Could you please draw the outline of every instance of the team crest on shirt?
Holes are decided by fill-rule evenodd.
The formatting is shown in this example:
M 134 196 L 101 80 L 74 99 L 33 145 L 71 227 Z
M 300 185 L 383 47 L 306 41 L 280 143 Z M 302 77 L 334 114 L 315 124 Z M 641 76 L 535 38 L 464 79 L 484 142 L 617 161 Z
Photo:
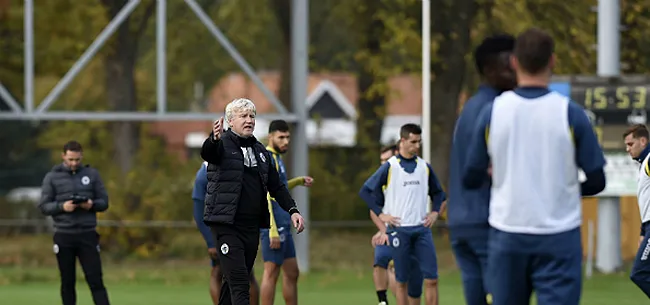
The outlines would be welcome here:
M 266 160 L 263 153 L 259 153 L 260 158 L 262 162 L 266 162 Z
M 222 254 L 226 255 L 229 251 L 229 246 L 225 243 L 221 245 L 220 249 Z
M 90 182 L 90 178 L 87 176 L 83 176 L 81 179 L 81 183 L 84 185 L 88 185 Z

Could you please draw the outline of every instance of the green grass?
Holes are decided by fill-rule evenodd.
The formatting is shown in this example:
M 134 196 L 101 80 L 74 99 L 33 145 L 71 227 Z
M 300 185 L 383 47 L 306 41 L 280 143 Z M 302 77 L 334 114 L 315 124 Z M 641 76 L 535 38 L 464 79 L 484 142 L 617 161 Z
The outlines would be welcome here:
M 205 245 L 196 231 L 189 230 L 172 235 L 165 248 L 166 257 L 136 257 L 123 260 L 118 264 L 115 259 L 111 259 L 111 249 L 107 249 L 102 256 L 104 263 L 104 278 L 113 304 L 124 305 L 138 304 L 177 305 L 211 304 L 208 292 L 209 267 L 206 258 Z M 372 249 L 368 243 L 373 231 L 338 231 L 334 235 L 330 230 L 312 231 L 310 256 L 313 273 L 302 275 L 299 281 L 299 302 L 304 305 L 350 305 L 377 304 L 372 281 Z M 0 237 L 0 304 L 15 305 L 43 305 L 60 304 L 58 288 L 58 274 L 51 244 L 51 236 L 23 236 L 19 237 Z M 582 305 L 635 305 L 647 303 L 647 299 L 628 278 L 627 273 L 623 272 L 612 275 L 597 275 L 584 283 Z M 447 239 L 443 236 L 435 235 L 440 275 L 440 305 L 464 305 L 461 283 Z M 80 305 L 92 304 L 89 292 L 79 267 L 77 292 Z M 256 270 L 259 280 L 262 264 L 258 259 Z M 275 304 L 284 304 L 279 292 Z
M 105 271 L 105 280 L 113 304 L 128 305 L 154 304 L 161 305 L 175 305 L 180 304 L 189 305 L 210 304 L 207 288 L 207 277 L 210 269 L 200 265 L 178 267 L 166 265 L 162 266 L 153 265 L 147 266 L 106 266 Z M 361 272 L 347 271 L 317 272 L 302 276 L 299 283 L 299 303 L 310 305 L 343 305 L 376 304 L 370 269 Z M 59 302 L 57 272 L 55 268 L 27 268 L 3 267 L 0 271 L 0 296 L 2 304 L 50 305 Z M 585 282 L 582 304 L 595 305 L 637 305 L 647 303 L 647 298 L 630 282 L 624 273 L 609 276 L 599 275 Z M 462 289 L 458 272 L 450 271 L 441 274 L 440 289 L 440 304 L 448 305 L 463 304 Z M 93 304 L 87 287 L 80 273 L 77 289 L 79 304 Z M 275 304 L 284 304 L 278 292 Z

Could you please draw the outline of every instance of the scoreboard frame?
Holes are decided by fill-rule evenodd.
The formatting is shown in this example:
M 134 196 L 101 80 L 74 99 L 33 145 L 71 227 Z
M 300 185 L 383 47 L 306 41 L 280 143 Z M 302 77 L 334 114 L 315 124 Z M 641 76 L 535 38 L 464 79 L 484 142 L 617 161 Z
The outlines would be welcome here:
M 630 115 L 645 114 L 650 108 L 650 77 L 645 75 L 628 75 L 617 77 L 606 77 L 575 75 L 573 76 L 554 76 L 552 79 L 552 84 L 556 85 L 564 85 L 566 88 L 565 92 L 559 92 L 569 96 L 575 102 L 582 106 L 596 117 L 599 125 L 603 124 L 610 125 L 628 125 Z

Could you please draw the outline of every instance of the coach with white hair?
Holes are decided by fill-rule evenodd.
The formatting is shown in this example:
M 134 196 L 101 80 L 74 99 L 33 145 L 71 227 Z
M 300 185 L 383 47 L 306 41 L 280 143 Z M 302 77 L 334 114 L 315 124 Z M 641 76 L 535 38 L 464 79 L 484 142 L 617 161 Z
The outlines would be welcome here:
M 292 222 L 299 234 L 304 228 L 304 220 L 300 214 L 287 188 L 282 182 L 275 167 L 270 164 L 271 157 L 265 147 L 253 135 L 256 111 L 254 103 L 247 99 L 235 99 L 226 106 L 225 118 L 231 129 L 223 130 L 224 117 L 214 122 L 212 133 L 202 146 L 201 155 L 208 164 L 207 171 L 208 183 L 205 201 L 204 222 L 209 226 L 215 238 L 224 279 L 219 302 L 220 305 L 249 305 L 249 278 L 258 250 L 260 228 L 270 228 L 270 216 L 266 199 L 267 192 L 276 199 L 280 206 L 290 214 Z

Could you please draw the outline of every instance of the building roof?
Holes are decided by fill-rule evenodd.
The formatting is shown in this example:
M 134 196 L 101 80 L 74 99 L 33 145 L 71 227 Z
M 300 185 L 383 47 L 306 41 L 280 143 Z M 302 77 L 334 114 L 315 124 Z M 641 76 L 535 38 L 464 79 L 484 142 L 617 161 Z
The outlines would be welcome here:
M 350 73 L 313 73 L 309 75 L 306 102 L 311 115 L 318 111 L 324 118 L 318 122 L 312 120 L 307 125 L 307 134 L 311 144 L 330 144 L 346 146 L 355 146 L 356 125 L 354 121 L 357 117 L 357 105 L 359 98 L 356 76 Z M 388 81 L 389 91 L 387 101 L 386 116 L 381 138 L 381 143 L 390 143 L 397 139 L 399 127 L 407 123 L 420 124 L 422 107 L 421 86 L 421 79 L 419 75 L 405 75 L 392 76 Z M 224 77 L 209 91 L 206 110 L 217 114 L 222 113 L 229 102 L 236 98 L 245 97 L 255 102 L 258 114 L 277 113 L 274 106 L 244 73 L 230 73 Z M 176 122 L 157 122 L 154 126 L 154 133 L 165 136 L 168 146 L 181 147 L 196 146 L 201 137 L 205 138 L 211 129 L 211 122 Z M 280 73 L 275 71 L 258 72 L 258 76 L 270 91 L 277 96 L 280 85 Z M 264 138 L 270 122 L 258 118 L 254 134 L 259 138 Z M 333 103 L 325 105 L 317 105 L 322 103 Z
M 226 105 L 235 98 L 246 97 L 254 101 L 256 105 L 258 114 L 277 112 L 272 104 L 244 73 L 231 73 L 223 78 L 213 88 L 209 94 L 208 111 L 222 112 Z M 332 73 L 313 73 L 309 75 L 308 84 L 308 94 L 307 103 L 315 103 L 320 94 L 329 89 L 335 100 L 344 98 L 348 105 L 339 105 L 346 113 L 354 111 L 355 114 L 359 95 L 356 76 L 350 73 Z M 390 91 L 387 101 L 387 115 L 421 115 L 421 81 L 419 75 L 400 75 L 387 79 Z M 270 71 L 257 73 L 260 78 L 270 91 L 278 95 L 281 77 L 279 72 Z

